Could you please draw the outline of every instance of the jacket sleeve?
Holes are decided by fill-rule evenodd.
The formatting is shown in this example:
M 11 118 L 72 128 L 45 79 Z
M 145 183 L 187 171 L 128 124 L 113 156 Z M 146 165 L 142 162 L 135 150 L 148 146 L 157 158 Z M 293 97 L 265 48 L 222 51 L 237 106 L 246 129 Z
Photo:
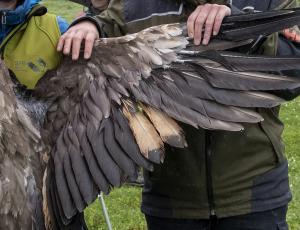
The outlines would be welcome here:
M 122 0 L 110 0 L 110 2 L 106 10 L 94 17 L 95 20 L 98 24 L 103 36 L 111 37 L 112 36 L 120 36 L 126 34 L 125 23 L 126 25 L 125 19 L 123 13 L 125 9 L 124 8 L 124 1 Z
M 87 21 L 87 20 L 93 23 L 97 26 L 99 33 L 101 37 L 112 37 L 124 35 L 126 32 L 122 29 L 120 28 L 125 27 L 125 22 L 124 18 L 122 14 L 123 10 L 123 1 L 121 0 L 110 0 L 109 4 L 106 10 L 102 11 L 99 15 L 93 16 L 88 15 L 74 20 L 71 24 L 70 27 L 78 23 L 83 21 Z
M 57 20 L 58 24 L 61 34 L 65 33 L 69 27 L 69 24 L 66 20 L 59 16 L 57 16 Z
M 106 36 L 110 37 L 115 36 L 120 36 L 125 34 L 128 32 L 132 32 L 133 24 L 137 24 L 136 28 L 137 30 L 151 26 L 155 23 L 157 18 L 152 20 L 153 24 L 150 23 L 151 19 L 147 19 L 143 18 L 139 24 L 136 19 L 135 22 L 126 23 L 125 15 L 129 13 L 128 10 L 130 10 L 130 6 L 135 4 L 127 0 L 110 0 L 109 4 L 107 9 L 97 16 L 81 18 L 73 22 L 72 25 L 73 25 L 83 20 L 89 20 L 97 25 L 101 36 Z M 190 12 L 190 8 L 194 9 L 198 5 L 208 3 L 227 4 L 227 0 L 182 0 L 183 10 L 181 19 L 185 16 Z M 169 23 L 178 21 L 179 17 L 172 15 L 168 15 L 168 11 L 164 17 L 165 23 Z M 179 5 L 180 1 L 173 0 L 175 5 Z M 156 9 L 160 12 L 152 12 L 153 14 L 157 13 L 161 13 L 161 9 Z M 170 2 L 169 0 L 164 2 Z M 174 18 L 173 22 L 171 18 Z M 163 1 L 161 1 L 163 6 Z M 150 8 L 154 5 L 153 5 L 148 8 Z

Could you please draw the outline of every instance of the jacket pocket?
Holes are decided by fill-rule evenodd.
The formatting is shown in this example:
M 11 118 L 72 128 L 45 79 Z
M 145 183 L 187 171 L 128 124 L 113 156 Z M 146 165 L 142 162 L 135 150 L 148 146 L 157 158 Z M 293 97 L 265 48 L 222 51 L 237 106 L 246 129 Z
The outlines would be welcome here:
M 284 146 L 282 138 L 283 128 L 284 130 L 284 125 L 278 117 L 280 108 L 276 107 L 277 108 L 267 109 L 258 109 L 259 113 L 263 116 L 264 120 L 264 121 L 260 123 L 260 126 L 265 135 L 267 136 L 269 140 L 272 145 L 277 158 L 278 163 L 283 163 L 286 159 L 284 155 Z

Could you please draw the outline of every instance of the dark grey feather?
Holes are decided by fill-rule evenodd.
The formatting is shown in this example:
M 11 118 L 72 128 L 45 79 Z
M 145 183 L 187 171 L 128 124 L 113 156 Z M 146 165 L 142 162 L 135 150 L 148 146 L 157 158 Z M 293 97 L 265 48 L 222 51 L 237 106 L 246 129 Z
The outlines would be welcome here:
M 150 171 L 153 171 L 153 165 L 145 158 L 143 156 L 139 149 L 138 145 L 137 145 L 134 137 L 126 119 L 122 113 L 119 109 L 113 109 L 113 116 L 114 120 L 113 121 L 116 141 L 120 144 L 120 146 L 127 154 L 137 165 L 142 167 Z
M 256 123 L 262 121 L 263 119 L 259 114 L 249 110 L 242 108 L 236 108 L 232 106 L 231 107 L 220 104 L 213 101 L 200 99 L 195 97 L 187 92 L 183 93 L 175 84 L 175 83 L 171 81 L 163 80 L 156 78 L 156 82 L 158 82 L 159 88 L 176 101 L 185 106 L 195 110 L 205 116 L 213 118 L 224 121 L 235 122 L 239 122 Z
M 249 55 L 238 53 L 231 52 L 227 51 L 218 52 L 226 61 L 228 63 L 237 71 L 279 71 L 284 70 L 299 69 L 300 67 L 300 58 L 296 56 L 267 56 Z
M 66 179 L 63 167 L 63 162 L 64 156 L 66 153 L 66 148 L 63 143 L 63 133 L 61 133 L 57 140 L 56 147 L 56 148 L 52 150 L 53 154 L 52 155 L 54 160 L 55 170 L 55 176 L 57 189 L 58 193 L 64 212 L 65 216 L 69 219 L 76 214 L 76 209 L 73 203 L 72 199 Z
M 70 157 L 72 167 L 78 187 L 83 198 L 87 204 L 89 204 L 94 200 L 97 193 L 95 190 L 95 187 L 90 175 L 88 168 L 78 146 L 75 146 L 72 140 L 76 139 L 76 143 L 80 144 L 79 143 L 75 134 L 74 135 L 73 127 L 69 126 L 65 130 L 63 135 L 63 139 L 67 147 L 68 152 Z
M 111 78 L 110 80 L 109 78 L 109 83 L 112 88 L 121 94 L 127 97 L 129 96 L 129 94 L 125 87 L 119 82 L 118 81 L 118 80 Z
M 103 125 L 102 123 L 98 131 L 90 124 L 88 122 L 87 127 L 87 136 L 90 144 L 92 148 L 96 159 L 103 173 L 107 179 L 109 183 L 115 186 L 119 187 L 121 184 L 122 172 L 119 167 L 112 158 L 106 148 L 104 142 L 104 134 Z M 107 189 L 103 191 L 107 193 L 108 193 L 109 189 Z M 100 189 L 103 190 L 103 188 Z
M 206 66 L 208 67 L 203 67 L 210 73 L 205 75 L 206 78 L 214 87 L 223 89 L 244 90 L 244 91 L 251 90 L 255 91 L 278 90 L 278 89 L 285 90 L 290 90 L 295 88 L 300 87 L 300 78 L 294 78 L 265 73 L 251 72 L 240 72 L 232 71 L 222 68 L 213 68 Z
M 217 37 L 223 39 L 228 40 L 237 40 L 237 41 L 256 37 L 260 35 L 268 35 L 274 33 L 275 31 L 279 31 L 285 28 L 289 28 L 294 26 L 300 24 L 300 12 L 297 10 L 292 10 L 286 9 L 288 10 L 283 10 L 275 12 L 273 16 L 269 17 L 270 13 L 267 13 L 265 18 L 264 13 L 254 13 L 246 15 L 240 17 L 248 17 L 249 20 L 243 21 L 239 21 L 233 22 L 236 16 L 230 16 L 225 19 L 223 24 L 222 24 L 220 32 Z M 256 19 L 258 14 L 260 19 Z M 225 22 L 228 21 L 228 23 Z
M 109 97 L 111 101 L 113 101 L 118 104 L 120 105 L 121 104 L 121 100 L 119 99 L 121 99 L 121 95 L 116 91 L 112 88 L 108 86 L 107 88 L 107 92 L 108 96 Z
M 110 102 L 104 89 L 103 86 L 99 85 L 96 87 L 94 86 L 93 88 L 93 83 L 91 83 L 90 86 L 90 94 L 94 102 L 99 108 L 102 112 L 103 116 L 106 118 L 108 118 L 110 114 Z M 95 84 L 99 84 L 97 83 L 95 82 Z
M 136 165 L 134 163 L 120 147 L 116 140 L 115 139 L 114 128 L 111 120 L 109 119 L 105 119 L 103 120 L 104 134 L 104 140 L 105 146 L 110 154 L 114 160 L 118 165 L 123 172 L 132 179 L 137 177 Z
M 203 115 L 185 106 L 180 104 L 165 93 L 156 86 L 152 84 L 145 85 L 142 81 L 140 85 L 143 91 L 149 98 L 149 104 L 154 107 L 162 109 L 165 112 L 175 119 L 185 123 L 187 123 L 196 127 L 200 127 L 208 129 L 227 129 L 233 131 L 238 131 L 242 129 L 242 126 L 230 122 L 226 122 L 218 121 L 214 119 L 207 116 L 203 116 Z
M 98 188 L 106 194 L 109 192 L 109 183 L 106 179 L 102 171 L 102 170 L 97 162 L 97 158 L 95 156 L 88 140 L 86 132 L 87 132 L 86 127 L 81 120 L 81 119 L 77 118 L 74 123 L 76 125 L 74 129 L 79 139 L 81 148 L 86 162 L 88 166 L 89 170 L 94 181 Z
M 214 88 L 204 79 L 193 73 L 183 73 L 183 77 L 181 73 L 178 72 L 174 73 L 174 71 L 171 75 L 176 85 L 184 90 L 189 90 L 189 93 L 199 98 L 212 100 L 225 105 L 229 105 L 243 107 L 264 107 L 268 108 L 276 106 L 283 102 L 283 100 L 273 95 L 260 92 L 255 93 L 247 91 L 227 90 L 222 89 Z

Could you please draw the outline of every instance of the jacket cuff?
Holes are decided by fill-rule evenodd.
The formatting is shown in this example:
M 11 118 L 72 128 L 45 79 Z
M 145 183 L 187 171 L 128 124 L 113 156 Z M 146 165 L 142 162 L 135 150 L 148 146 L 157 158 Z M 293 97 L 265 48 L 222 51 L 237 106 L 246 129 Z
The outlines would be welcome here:
M 81 22 L 86 21 L 92 22 L 97 28 L 100 37 L 105 37 L 105 35 L 102 29 L 101 23 L 94 17 L 90 16 L 86 15 L 88 16 L 84 16 L 76 19 L 70 24 L 70 28 L 71 27 Z

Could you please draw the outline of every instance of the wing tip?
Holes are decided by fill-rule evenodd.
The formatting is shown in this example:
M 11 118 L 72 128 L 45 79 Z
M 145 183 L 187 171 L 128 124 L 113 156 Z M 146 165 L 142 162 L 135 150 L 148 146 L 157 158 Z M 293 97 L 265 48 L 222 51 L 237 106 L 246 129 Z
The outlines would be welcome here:
M 148 159 L 153 162 L 157 164 L 163 163 L 164 161 L 164 152 L 160 149 L 153 149 L 155 150 L 150 150 L 148 153 Z

